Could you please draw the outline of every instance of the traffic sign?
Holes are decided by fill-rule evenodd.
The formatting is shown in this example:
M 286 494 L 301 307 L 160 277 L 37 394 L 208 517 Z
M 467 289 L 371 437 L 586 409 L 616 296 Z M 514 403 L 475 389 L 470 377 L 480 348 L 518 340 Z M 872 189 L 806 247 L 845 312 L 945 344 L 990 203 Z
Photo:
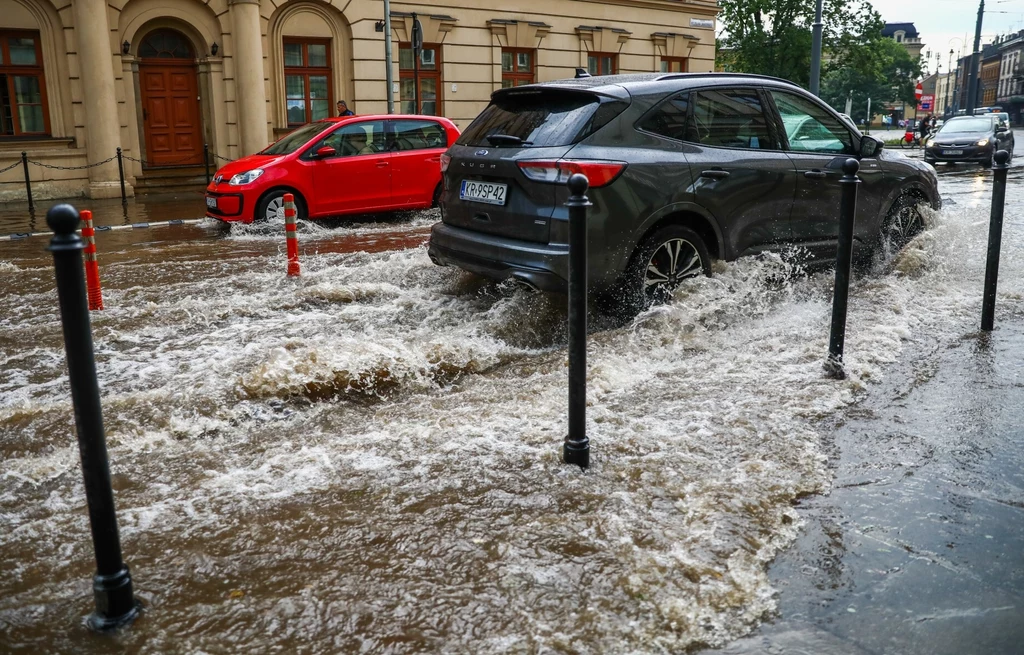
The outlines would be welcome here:
M 920 100 L 923 94 L 923 86 L 920 82 L 916 85 L 915 92 L 915 99 Z
M 920 95 L 918 107 L 919 111 L 928 111 L 932 110 L 934 104 L 935 98 L 934 94 L 929 94 L 921 96 Z

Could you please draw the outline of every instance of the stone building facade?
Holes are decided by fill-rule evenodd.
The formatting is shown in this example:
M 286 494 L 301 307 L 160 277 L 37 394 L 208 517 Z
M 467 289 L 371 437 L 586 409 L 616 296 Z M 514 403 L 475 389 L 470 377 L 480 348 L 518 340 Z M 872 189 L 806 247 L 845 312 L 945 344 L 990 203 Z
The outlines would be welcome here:
M 204 143 L 214 156 L 232 159 L 259 150 L 295 126 L 334 113 L 336 100 L 343 99 L 359 115 L 386 112 L 383 0 L 0 0 L 0 171 L 27 153 L 36 197 L 120 196 L 120 178 L 114 152 L 123 148 L 128 189 L 149 172 L 169 167 L 202 165 Z M 571 77 L 578 66 L 595 73 L 714 70 L 717 0 L 524 0 L 513 5 L 472 0 L 391 1 L 395 110 L 446 115 L 464 128 L 487 103 L 490 93 L 501 86 Z M 0 174 L 0 201 L 25 197 L 21 165 Z M 422 25 L 424 48 L 417 63 L 409 46 L 414 12 Z

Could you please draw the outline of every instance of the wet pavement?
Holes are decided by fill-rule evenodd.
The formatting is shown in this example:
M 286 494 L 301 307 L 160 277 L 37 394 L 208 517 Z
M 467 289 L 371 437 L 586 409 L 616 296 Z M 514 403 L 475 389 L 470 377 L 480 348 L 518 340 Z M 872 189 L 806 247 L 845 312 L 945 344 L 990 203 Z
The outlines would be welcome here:
M 1020 474 L 1020 350 L 1024 312 L 1021 167 L 1012 169 L 995 331 L 988 339 L 977 335 L 992 174 L 975 168 L 939 169 L 946 206 L 906 252 L 856 280 L 851 294 L 845 382 L 823 377 L 833 277 L 828 272 L 805 275 L 772 257 L 716 265 L 715 276 L 682 289 L 672 302 L 621 326 L 595 315 L 590 343 L 589 428 L 595 464 L 586 475 L 558 463 L 565 426 L 565 314 L 561 300 L 434 267 L 421 246 L 436 212 L 301 225 L 303 277 L 287 279 L 281 226 L 224 226 L 215 222 L 100 233 L 97 238 L 106 309 L 92 319 L 124 550 L 147 613 L 129 630 L 111 640 L 85 631 L 93 563 L 45 236 L 0 243 L 0 267 L 8 291 L 0 299 L 0 533 L 0 652 L 105 652 L 642 653 L 681 652 L 714 646 L 736 653 L 1011 653 L 1020 636 L 1024 487 Z M 126 218 L 119 203 L 96 205 L 97 223 L 197 218 L 202 209 L 145 207 Z M 2 212 L 0 233 L 32 231 L 15 214 Z

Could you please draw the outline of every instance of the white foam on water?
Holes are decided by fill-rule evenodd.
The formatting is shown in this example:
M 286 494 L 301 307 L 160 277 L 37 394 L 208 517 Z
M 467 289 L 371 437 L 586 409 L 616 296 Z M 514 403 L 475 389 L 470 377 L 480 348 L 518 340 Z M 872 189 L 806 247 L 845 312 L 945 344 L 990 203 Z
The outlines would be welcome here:
M 818 424 L 856 401 L 899 360 L 907 341 L 948 342 L 976 329 L 986 242 L 976 209 L 964 204 L 940 212 L 933 228 L 875 274 L 855 279 L 851 292 L 845 360 L 849 379 L 838 382 L 824 378 L 833 274 L 796 275 L 776 256 L 718 264 L 714 276 L 683 287 L 670 305 L 653 308 L 625 326 L 595 331 L 589 340 L 588 433 L 593 443 L 593 467 L 585 474 L 559 463 L 567 397 L 564 299 L 475 282 L 457 271 L 432 266 L 423 248 L 384 253 L 322 253 L 303 261 L 303 278 L 285 280 L 279 258 L 258 254 L 236 261 L 189 261 L 158 289 L 140 274 L 145 261 L 115 263 L 108 275 L 139 280 L 118 288 L 116 303 L 94 318 L 100 380 L 123 535 L 165 587 L 176 580 L 164 551 L 173 543 L 187 562 L 197 547 L 237 555 L 193 566 L 219 572 L 249 590 L 226 624 L 187 632 L 178 646 L 197 652 L 233 643 L 277 647 L 288 633 L 328 642 L 352 631 L 341 617 L 353 617 L 366 644 L 406 643 L 437 651 L 569 650 L 579 652 L 662 652 L 723 643 L 748 631 L 776 607 L 765 567 L 801 528 L 793 503 L 802 495 L 828 492 L 830 476 Z M 0 349 L 0 415 L 0 499 L 0 518 L 26 528 L 0 533 L 4 552 L 33 552 L 50 577 L 66 575 L 59 544 L 85 523 L 75 448 L 52 442 L 54 424 L 68 425 L 62 346 L 54 309 L 43 309 L 18 326 L 18 340 L 33 344 L 32 357 Z M 1008 224 L 1000 290 L 1002 307 L 1019 307 L 1023 298 L 1019 230 Z M 184 599 L 163 597 L 163 611 L 150 614 L 148 650 L 156 653 L 191 611 Z M 309 583 L 302 593 L 274 592 L 257 583 L 256 568 L 280 583 L 301 573 Z M 0 613 L 32 590 L 19 587 L 0 600 Z M 234 225 L 229 241 L 269 238 Z M 975 182 L 949 182 L 953 194 Z M 4 313 L 21 301 L 0 298 Z M 266 631 L 269 616 L 281 631 Z

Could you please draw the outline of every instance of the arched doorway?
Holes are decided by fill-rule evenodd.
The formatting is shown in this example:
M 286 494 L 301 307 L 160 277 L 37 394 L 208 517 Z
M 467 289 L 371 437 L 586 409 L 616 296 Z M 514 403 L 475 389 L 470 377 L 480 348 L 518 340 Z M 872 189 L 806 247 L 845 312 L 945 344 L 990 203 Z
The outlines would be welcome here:
M 195 53 L 188 39 L 178 31 L 164 28 L 150 32 L 143 38 L 137 50 L 139 61 L 139 81 L 142 105 L 146 160 L 145 165 L 151 167 L 197 165 L 203 162 L 202 132 Z

